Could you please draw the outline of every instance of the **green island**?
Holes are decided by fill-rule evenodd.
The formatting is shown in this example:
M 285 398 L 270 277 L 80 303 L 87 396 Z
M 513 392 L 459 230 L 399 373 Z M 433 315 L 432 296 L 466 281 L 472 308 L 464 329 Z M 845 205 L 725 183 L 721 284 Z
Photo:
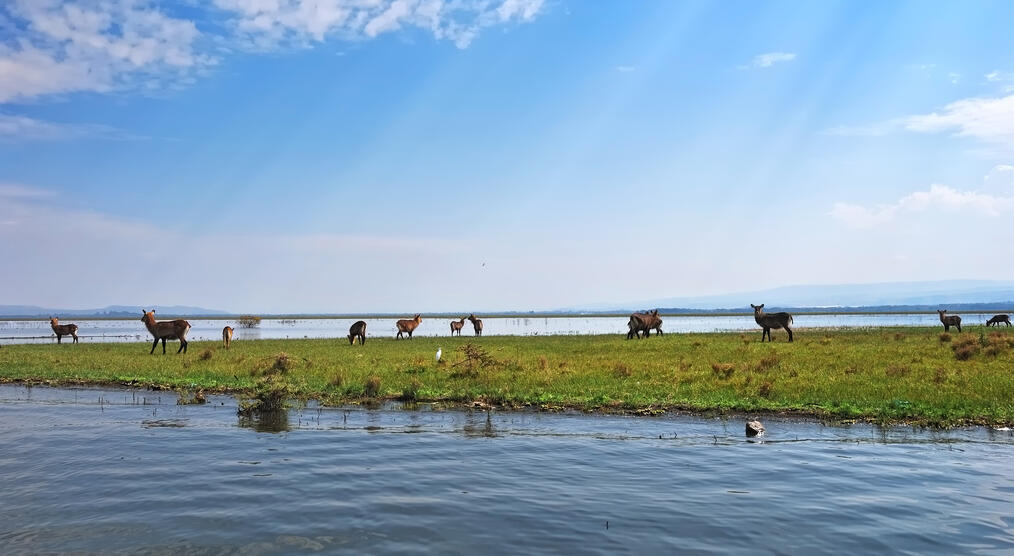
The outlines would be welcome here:
M 1004 426 L 1014 424 L 1014 333 L 981 328 L 960 334 L 945 334 L 938 328 L 898 328 L 825 330 L 799 329 L 793 344 L 776 330 L 774 343 L 760 343 L 760 332 L 737 333 L 668 334 L 641 340 L 626 340 L 624 335 L 441 337 L 418 337 L 409 341 L 370 337 L 365 346 L 350 346 L 346 338 L 235 341 L 228 351 L 218 342 L 190 342 L 188 354 L 176 354 L 172 343 L 168 354 L 149 354 L 150 343 L 105 343 L 4 345 L 0 351 L 0 382 L 57 385 L 127 385 L 180 391 L 181 402 L 202 398 L 203 392 L 253 396 L 268 385 L 292 399 L 313 399 L 327 405 L 389 400 L 505 408 L 524 408 L 654 414 L 665 412 L 780 414 L 804 416 L 839 422 L 864 421 L 946 427 L 969 425 Z M 441 362 L 434 357 L 440 347 Z

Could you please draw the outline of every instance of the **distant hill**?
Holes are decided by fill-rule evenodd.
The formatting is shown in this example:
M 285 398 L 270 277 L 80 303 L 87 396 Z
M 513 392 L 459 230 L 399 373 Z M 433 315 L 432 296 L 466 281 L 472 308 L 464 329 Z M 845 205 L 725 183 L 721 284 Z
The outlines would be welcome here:
M 615 304 L 597 304 L 571 309 L 585 311 L 616 311 L 652 307 L 714 312 L 750 310 L 748 305 L 764 303 L 766 308 L 801 308 L 832 312 L 848 310 L 880 311 L 929 310 L 944 308 L 954 311 L 987 309 L 1014 306 L 1014 281 L 951 280 L 947 281 L 906 282 L 831 285 L 807 285 L 787 286 L 764 290 L 707 296 L 667 298 Z M 974 306 L 979 309 L 960 309 Z
M 58 309 L 21 305 L 0 305 L 0 318 L 43 318 L 54 316 L 62 318 L 75 317 L 140 317 L 141 311 L 154 309 L 159 316 L 213 316 L 230 314 L 223 311 L 187 306 L 134 306 L 114 305 L 99 309 Z

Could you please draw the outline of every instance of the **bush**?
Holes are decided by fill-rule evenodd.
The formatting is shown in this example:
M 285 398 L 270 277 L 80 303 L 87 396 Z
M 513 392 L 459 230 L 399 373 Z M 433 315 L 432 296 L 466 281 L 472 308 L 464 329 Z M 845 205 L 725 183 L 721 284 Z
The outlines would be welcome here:
M 250 315 L 245 315 L 240 317 L 235 322 L 240 326 L 244 328 L 251 328 L 259 326 L 262 317 Z
M 714 374 L 724 379 L 728 379 L 733 374 L 735 370 L 735 366 L 730 363 L 712 363 L 711 366 Z
M 379 396 L 381 385 L 381 377 L 374 375 L 372 375 L 366 379 L 364 386 L 364 395 L 371 398 Z
M 621 363 L 617 363 L 613 370 L 613 376 L 616 378 L 626 378 L 631 376 L 632 372 L 625 364 Z
M 952 339 L 952 337 L 949 333 L 945 332 L 939 334 L 939 341 L 942 343 L 950 342 Z
M 214 352 L 214 350 L 210 348 L 205 348 L 199 355 L 198 359 L 202 361 L 206 361 L 212 359 Z

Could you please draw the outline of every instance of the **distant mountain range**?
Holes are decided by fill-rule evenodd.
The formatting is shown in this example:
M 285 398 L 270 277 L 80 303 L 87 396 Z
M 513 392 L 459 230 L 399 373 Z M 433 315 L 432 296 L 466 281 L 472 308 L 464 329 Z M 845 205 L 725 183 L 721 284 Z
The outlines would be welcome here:
M 16 317 L 33 318 L 56 316 L 61 318 L 74 317 L 135 317 L 140 318 L 141 311 L 154 309 L 159 317 L 182 316 L 204 316 L 227 315 L 227 312 L 196 307 L 184 306 L 132 306 L 114 305 L 99 309 L 57 309 L 20 305 L 0 305 L 0 318 L 12 318 Z
M 807 309 L 834 312 L 846 310 L 928 310 L 943 308 L 953 311 L 987 309 L 994 307 L 1014 307 L 1014 281 L 949 280 L 939 281 L 830 285 L 807 285 L 787 286 L 757 291 L 705 296 L 667 298 L 615 304 L 596 304 L 570 309 L 580 311 L 622 311 L 646 308 L 666 309 L 670 312 L 707 312 L 750 311 L 749 305 L 765 303 L 765 308 L 784 308 Z

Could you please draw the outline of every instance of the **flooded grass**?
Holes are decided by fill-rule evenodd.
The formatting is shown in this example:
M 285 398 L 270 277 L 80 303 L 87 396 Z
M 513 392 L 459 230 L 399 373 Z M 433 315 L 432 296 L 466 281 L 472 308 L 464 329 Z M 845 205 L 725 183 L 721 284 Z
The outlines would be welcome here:
M 963 424 L 1011 425 L 1014 417 L 1014 332 L 966 333 L 941 343 L 939 328 L 906 328 L 901 340 L 896 329 L 824 331 L 810 335 L 802 328 L 795 343 L 745 341 L 742 333 L 674 334 L 628 342 L 623 335 L 455 338 L 416 338 L 411 342 L 372 337 L 365 347 L 349 347 L 345 339 L 247 340 L 204 357 L 216 342 L 192 342 L 190 355 L 148 355 L 146 344 L 9 345 L 0 350 L 0 380 L 61 384 L 125 384 L 163 388 L 243 393 L 251 401 L 263 396 L 268 405 L 284 403 L 284 398 L 314 398 L 326 404 L 354 403 L 369 398 L 429 402 L 604 411 L 786 412 L 840 420 L 852 419 L 948 426 Z M 433 356 L 439 346 L 444 350 L 441 363 Z

